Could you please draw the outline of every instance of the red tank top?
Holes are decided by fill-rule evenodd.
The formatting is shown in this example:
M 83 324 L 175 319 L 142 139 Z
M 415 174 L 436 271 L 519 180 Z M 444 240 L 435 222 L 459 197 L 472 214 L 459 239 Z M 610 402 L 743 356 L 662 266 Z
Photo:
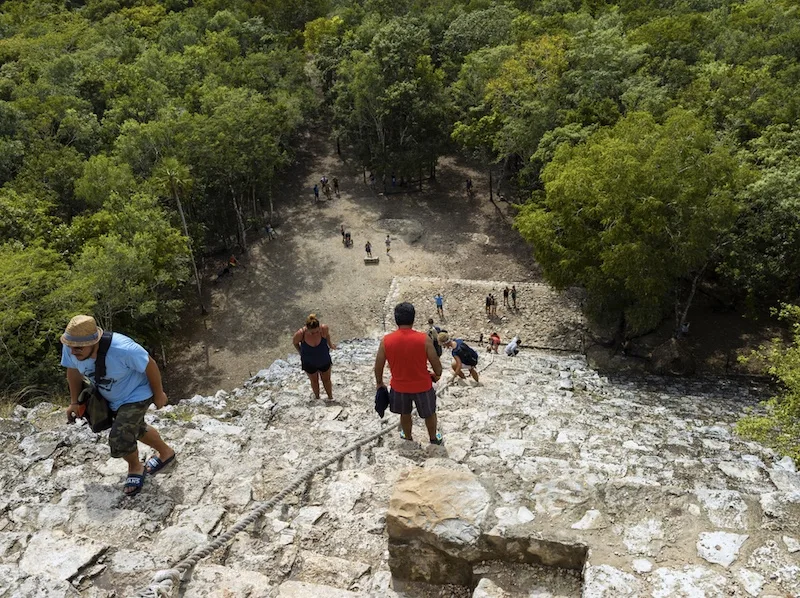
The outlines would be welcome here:
M 405 393 L 421 393 L 432 389 L 432 381 L 427 368 L 428 361 L 425 346 L 428 337 L 425 333 L 402 328 L 385 336 L 383 340 L 386 355 L 391 372 L 391 378 L 390 385 L 395 391 Z

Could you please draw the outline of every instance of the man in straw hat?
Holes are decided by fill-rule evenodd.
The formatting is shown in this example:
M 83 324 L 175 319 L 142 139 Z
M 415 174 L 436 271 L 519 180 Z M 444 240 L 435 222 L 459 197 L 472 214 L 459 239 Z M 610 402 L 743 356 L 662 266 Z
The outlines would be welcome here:
M 83 377 L 89 378 L 107 401 L 114 414 L 114 421 L 109 433 L 109 443 L 112 457 L 124 459 L 128 465 L 128 474 L 123 490 L 125 496 L 133 496 L 139 493 L 143 486 L 145 473 L 154 474 L 175 461 L 175 451 L 164 442 L 156 429 L 144 423 L 144 415 L 152 402 L 159 408 L 163 407 L 169 402 L 162 386 L 161 374 L 157 365 L 144 348 L 128 337 L 114 332 L 105 358 L 106 368 L 105 377 L 95 381 L 95 364 L 103 331 L 92 316 L 78 315 L 71 319 L 61 337 L 62 347 L 61 365 L 67 368 L 67 378 L 71 400 L 67 413 L 68 419 L 79 415 L 77 401 L 82 388 Z M 145 463 L 140 462 L 137 441 L 141 441 L 157 452 Z

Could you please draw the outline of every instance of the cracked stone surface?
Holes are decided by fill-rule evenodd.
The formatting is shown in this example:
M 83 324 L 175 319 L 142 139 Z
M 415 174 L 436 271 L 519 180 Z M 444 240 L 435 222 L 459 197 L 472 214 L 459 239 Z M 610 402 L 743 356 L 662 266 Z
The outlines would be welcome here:
M 387 509 L 398 480 L 410 471 L 468 473 L 485 492 L 478 520 L 482 532 L 499 543 L 518 537 L 587 545 L 588 555 L 577 586 L 558 588 L 531 570 L 527 590 L 473 569 L 476 596 L 527 596 L 537 587 L 541 596 L 630 597 L 780 597 L 800 595 L 800 486 L 794 465 L 764 447 L 738 438 L 732 428 L 742 409 L 767 396 L 767 390 L 734 380 L 607 377 L 589 368 L 583 357 L 525 350 L 515 358 L 481 356 L 481 386 L 468 383 L 446 388 L 439 400 L 439 424 L 446 443 L 440 447 L 400 440 L 395 430 L 325 469 L 199 565 L 182 589 L 186 597 L 415 596 L 393 582 L 388 565 Z M 309 467 L 397 419 L 390 414 L 382 423 L 374 413 L 372 366 L 377 339 L 342 342 L 334 355 L 335 405 L 312 401 L 307 378 L 295 357 L 277 361 L 233 392 L 195 398 L 146 415 L 178 452 L 176 466 L 148 479 L 140 496 L 122 497 L 125 469 L 120 461 L 110 459 L 105 435 L 94 435 L 83 425 L 65 426 L 61 410 L 46 403 L 31 409 L 20 408 L 0 424 L 0 596 L 89 597 L 133 596 L 148 585 L 155 571 L 168 567 L 196 545 L 219 536 L 260 502 L 267 501 Z M 711 552 L 698 554 L 699 543 Z

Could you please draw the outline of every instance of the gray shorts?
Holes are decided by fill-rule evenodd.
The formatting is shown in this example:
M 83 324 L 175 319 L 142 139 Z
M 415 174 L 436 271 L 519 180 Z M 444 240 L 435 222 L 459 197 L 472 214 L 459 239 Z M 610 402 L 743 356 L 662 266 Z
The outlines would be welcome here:
M 410 414 L 412 411 L 412 406 L 416 406 L 417 412 L 421 418 L 426 419 L 436 413 L 436 391 L 432 388 L 426 392 L 418 393 L 400 393 L 390 388 L 389 394 L 390 402 L 390 412 L 398 414 Z
M 152 397 L 143 401 L 122 405 L 114 416 L 113 424 L 109 433 L 109 443 L 112 457 L 119 458 L 138 450 L 137 440 L 147 432 L 147 426 L 144 421 L 144 417 L 152 401 Z

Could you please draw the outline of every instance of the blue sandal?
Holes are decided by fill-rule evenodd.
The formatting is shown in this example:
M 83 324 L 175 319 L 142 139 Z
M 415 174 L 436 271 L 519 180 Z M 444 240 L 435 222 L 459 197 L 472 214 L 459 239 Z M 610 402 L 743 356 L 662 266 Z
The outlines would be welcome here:
M 147 474 L 152 475 L 160 471 L 166 467 L 170 464 L 175 460 L 175 454 L 167 459 L 162 461 L 158 456 L 153 456 L 148 459 L 145 464 L 145 471 Z
M 144 474 L 128 474 L 126 481 L 123 487 L 123 492 L 125 496 L 130 497 L 136 496 L 142 489 L 144 482 Z

